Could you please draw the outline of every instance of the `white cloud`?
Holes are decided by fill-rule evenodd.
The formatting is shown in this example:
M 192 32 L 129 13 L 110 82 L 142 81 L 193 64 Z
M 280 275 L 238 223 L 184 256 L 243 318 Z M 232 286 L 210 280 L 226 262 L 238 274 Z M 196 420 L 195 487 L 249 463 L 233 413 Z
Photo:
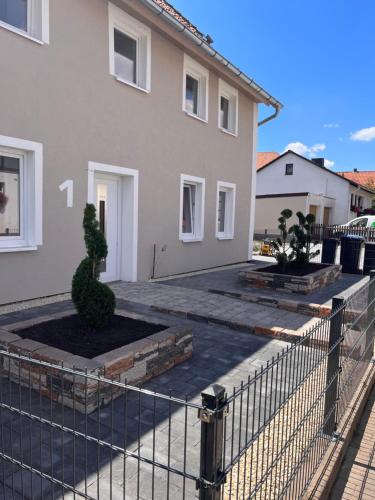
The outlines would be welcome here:
M 335 162 L 327 159 L 325 159 L 324 162 L 324 166 L 329 169 L 333 168 L 333 167 L 335 164 Z
M 338 128 L 340 125 L 337 123 L 326 123 L 328 124 L 324 124 L 323 127 L 326 128 Z
M 375 127 L 370 127 L 368 128 L 364 128 L 350 134 L 350 136 L 351 140 L 356 141 L 362 141 L 367 142 L 371 141 L 375 139 Z
M 300 142 L 292 142 L 294 143 L 290 143 L 285 147 L 284 152 L 288 150 L 291 150 L 300 155 L 310 157 L 318 152 L 324 151 L 326 149 L 326 145 L 324 144 L 320 144 L 320 143 L 310 146 L 310 147 Z

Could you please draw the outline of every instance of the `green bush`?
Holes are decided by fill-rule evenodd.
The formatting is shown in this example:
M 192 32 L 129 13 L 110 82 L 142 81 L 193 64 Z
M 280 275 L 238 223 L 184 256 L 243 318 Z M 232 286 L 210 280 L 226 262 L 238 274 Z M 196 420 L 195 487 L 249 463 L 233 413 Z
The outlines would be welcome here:
M 305 216 L 302 212 L 297 212 L 296 215 L 298 219 L 298 224 L 293 225 L 291 229 L 293 236 L 291 240 L 291 247 L 295 255 L 295 262 L 302 265 L 309 263 L 312 258 L 320 254 L 320 249 L 312 250 L 312 247 L 318 243 L 312 241 L 312 227 L 315 222 L 315 217 L 312 213 Z
M 276 259 L 282 273 L 285 273 L 288 263 L 292 261 L 294 257 L 294 253 L 292 252 L 288 253 L 289 247 L 288 242 L 288 238 L 291 232 L 291 229 L 287 227 L 287 221 L 292 217 L 293 213 L 289 208 L 282 210 L 278 219 L 279 224 L 278 228 L 280 231 L 280 236 L 271 242 L 272 251 L 273 255 Z
M 99 328 L 103 326 L 110 320 L 114 313 L 116 303 L 114 294 L 110 288 L 99 281 L 100 271 L 100 264 L 106 258 L 108 251 L 107 245 L 104 234 L 100 231 L 98 222 L 96 219 L 96 211 L 95 206 L 91 204 L 87 204 L 84 213 L 83 225 L 84 231 L 84 239 L 87 252 L 87 256 L 79 265 L 73 277 L 72 286 L 72 299 L 79 315 L 87 325 L 93 328 Z

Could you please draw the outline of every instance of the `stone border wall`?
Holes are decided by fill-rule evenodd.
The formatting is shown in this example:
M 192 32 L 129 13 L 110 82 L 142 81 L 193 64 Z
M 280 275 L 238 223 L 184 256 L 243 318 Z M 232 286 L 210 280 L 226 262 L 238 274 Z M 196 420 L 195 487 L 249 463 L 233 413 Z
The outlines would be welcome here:
M 193 334 L 191 328 L 182 326 L 171 327 L 140 340 L 98 356 L 92 359 L 84 358 L 30 339 L 22 339 L 16 331 L 54 318 L 39 317 L 31 321 L 14 324 L 0 329 L 0 349 L 16 355 L 11 357 L 2 356 L 1 375 L 9 378 L 14 382 L 41 392 L 41 394 L 63 405 L 76 408 L 80 412 L 90 413 L 125 392 L 122 386 L 111 384 L 108 379 L 134 386 L 138 386 L 190 358 L 193 351 Z M 137 315 L 137 319 L 150 322 L 148 318 Z M 125 312 L 115 312 L 124 316 L 133 316 Z M 66 316 L 75 312 L 73 310 L 58 316 Z M 18 359 L 17 355 L 31 359 Z M 89 376 L 85 377 L 86 372 Z
M 288 299 L 281 299 L 273 297 L 268 297 L 264 295 L 257 295 L 254 293 L 240 292 L 236 292 L 214 289 L 209 289 L 208 292 L 237 299 L 245 302 L 249 302 L 280 309 L 290 312 L 295 312 L 306 316 L 323 318 L 331 313 L 331 307 L 327 305 L 306 302 L 296 301 Z
M 324 268 L 305 276 L 295 276 L 283 274 L 267 272 L 262 272 L 262 270 L 275 264 L 271 264 L 259 270 L 246 270 L 238 272 L 240 280 L 246 282 L 248 285 L 263 289 L 268 288 L 274 290 L 295 293 L 307 294 L 324 287 L 338 280 L 341 275 L 342 265 L 328 265 Z

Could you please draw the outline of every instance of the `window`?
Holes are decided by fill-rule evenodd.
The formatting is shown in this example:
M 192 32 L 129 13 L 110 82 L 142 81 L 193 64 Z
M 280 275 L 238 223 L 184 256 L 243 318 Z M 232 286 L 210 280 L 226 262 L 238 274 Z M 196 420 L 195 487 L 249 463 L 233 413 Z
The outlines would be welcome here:
M 0 0 L 0 26 L 16 33 L 27 37 L 42 43 L 49 43 L 49 0 Z
M 236 187 L 235 184 L 219 181 L 217 187 L 217 209 L 216 232 L 216 237 L 219 239 L 233 239 L 234 235 L 235 204 Z
M 189 75 L 186 75 L 186 99 L 185 103 L 186 107 L 185 108 L 187 112 L 197 115 L 198 111 L 198 87 L 199 83 L 197 79 L 194 78 Z
M 132 17 L 115 5 L 109 3 L 109 37 L 110 59 L 110 73 L 115 76 L 118 81 L 128 84 L 149 93 L 151 86 L 151 30 L 136 19 Z
M 293 164 L 286 164 L 285 169 L 285 175 L 293 175 Z
M 0 0 L 0 19 L 4 22 L 17 28 L 24 31 L 27 31 L 28 23 L 27 24 L 28 14 L 28 4 L 27 0 Z
M 20 236 L 20 189 L 21 179 L 22 157 L 12 156 L 3 154 L 0 157 L 0 236 Z
M 114 30 L 115 58 L 115 72 L 127 81 L 136 84 L 137 80 L 137 41 L 116 29 Z
M 203 239 L 204 225 L 204 208 L 205 186 L 205 179 L 186 175 L 181 175 L 181 191 L 180 195 L 181 199 L 180 214 L 180 229 L 179 234 L 180 240 L 185 242 L 194 241 L 200 241 Z
M 42 145 L 40 144 L 4 136 L 0 136 L 0 252 L 26 250 L 35 250 L 36 246 L 42 244 Z
M 204 121 L 208 121 L 208 86 L 209 74 L 207 70 L 195 61 L 185 54 L 184 59 L 183 91 L 183 110 L 189 115 L 200 119 Z
M 218 125 L 220 129 L 224 131 L 232 134 L 237 136 L 238 130 L 238 91 L 220 79 L 219 82 L 219 121 Z

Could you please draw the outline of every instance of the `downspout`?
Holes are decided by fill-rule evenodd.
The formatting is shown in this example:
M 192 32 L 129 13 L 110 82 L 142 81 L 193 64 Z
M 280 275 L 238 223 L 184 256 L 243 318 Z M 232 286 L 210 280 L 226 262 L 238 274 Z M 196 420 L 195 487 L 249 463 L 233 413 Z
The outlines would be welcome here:
M 267 117 L 259 122 L 258 123 L 258 127 L 259 127 L 264 124 L 274 119 L 278 116 L 279 112 L 280 112 L 281 106 L 274 106 L 275 112 L 271 115 Z

